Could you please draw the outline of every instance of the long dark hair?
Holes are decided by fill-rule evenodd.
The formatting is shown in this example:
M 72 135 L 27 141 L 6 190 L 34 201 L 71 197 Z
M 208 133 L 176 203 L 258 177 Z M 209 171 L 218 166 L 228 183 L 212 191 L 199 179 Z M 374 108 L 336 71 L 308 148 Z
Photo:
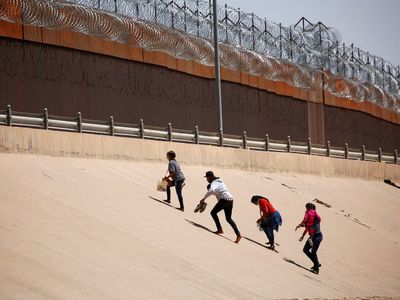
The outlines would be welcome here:
M 252 196 L 251 201 L 251 203 L 256 204 L 260 199 L 264 199 L 269 202 L 269 200 L 265 197 L 257 195 L 253 195 L 255 196 Z

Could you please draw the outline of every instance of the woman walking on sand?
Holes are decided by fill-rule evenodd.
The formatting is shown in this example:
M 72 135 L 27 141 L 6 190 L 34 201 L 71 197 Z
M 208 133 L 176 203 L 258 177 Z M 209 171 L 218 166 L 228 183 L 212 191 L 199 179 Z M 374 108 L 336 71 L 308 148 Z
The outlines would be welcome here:
M 184 174 L 183 174 L 179 164 L 176 160 L 176 153 L 173 151 L 169 151 L 166 155 L 169 162 L 168 167 L 168 173 L 170 173 L 163 178 L 169 182 L 169 183 L 166 190 L 167 194 L 167 200 L 164 201 L 170 204 L 171 200 L 171 191 L 170 187 L 175 186 L 176 193 L 180 204 L 180 208 L 176 208 L 179 210 L 184 211 L 184 206 L 182 192 L 182 188 L 184 184 L 185 179 Z
M 257 221 L 257 223 L 260 227 L 265 233 L 268 239 L 269 249 L 275 250 L 274 235 L 274 230 L 278 231 L 280 225 L 282 225 L 282 221 L 280 213 L 274 208 L 270 202 L 266 197 L 258 196 L 254 196 L 250 199 L 252 203 L 259 206 L 260 210 L 260 217 Z
M 296 226 L 295 230 L 303 226 L 305 229 L 302 235 L 299 240 L 301 242 L 308 231 L 309 237 L 306 242 L 303 248 L 303 251 L 309 258 L 314 264 L 310 271 L 318 275 L 321 265 L 318 259 L 317 252 L 320 245 L 323 239 L 323 236 L 320 230 L 320 226 L 321 218 L 316 211 L 315 205 L 311 203 L 306 203 L 306 209 L 305 216 L 300 224 Z
M 242 237 L 238 229 L 236 223 L 232 219 L 233 201 L 233 197 L 227 188 L 222 180 L 218 177 L 216 177 L 212 171 L 207 171 L 205 176 L 208 183 L 209 183 L 207 187 L 208 191 L 200 201 L 201 204 L 204 203 L 207 198 L 213 195 L 217 198 L 218 202 L 211 211 L 211 215 L 216 225 L 217 229 L 214 233 L 219 235 L 224 233 L 217 214 L 222 210 L 224 210 L 226 221 L 230 224 L 236 235 L 235 243 L 238 244 Z

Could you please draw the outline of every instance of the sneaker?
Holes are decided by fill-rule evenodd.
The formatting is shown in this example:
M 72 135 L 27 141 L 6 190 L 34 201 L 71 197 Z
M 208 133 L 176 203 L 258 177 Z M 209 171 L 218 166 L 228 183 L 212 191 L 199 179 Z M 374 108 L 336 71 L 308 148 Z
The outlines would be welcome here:
M 215 231 L 214 233 L 219 235 L 224 233 L 222 229 Z
M 319 274 L 319 268 L 314 268 L 314 267 L 310 269 L 310 273 L 311 272 L 315 274 Z
M 175 208 L 178 210 L 184 212 L 184 208 Z
M 275 247 L 270 245 L 271 246 L 267 246 L 267 248 L 274 251 L 275 249 Z
M 242 236 L 240 235 L 238 235 L 235 241 L 236 244 L 240 243 L 239 242 L 242 238 Z
M 162 200 L 167 203 L 171 203 L 171 200 L 167 199 L 166 200 Z

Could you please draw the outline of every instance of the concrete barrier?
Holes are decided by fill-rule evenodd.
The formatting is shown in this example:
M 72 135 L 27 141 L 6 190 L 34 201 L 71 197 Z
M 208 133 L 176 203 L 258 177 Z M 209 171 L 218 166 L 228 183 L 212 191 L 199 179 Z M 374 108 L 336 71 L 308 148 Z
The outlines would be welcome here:
M 388 178 L 395 180 L 400 180 L 400 166 L 391 164 L 342 159 L 287 153 L 276 153 L 243 149 L 223 148 L 206 145 L 200 145 L 128 138 L 69 132 L 49 131 L 37 129 L 0 126 L 0 152 L 23 153 L 58 156 L 89 157 L 107 159 L 121 159 L 141 161 L 164 161 L 166 152 L 172 149 L 177 152 L 177 157 L 182 164 L 241 169 L 255 171 L 280 172 L 289 172 L 311 174 L 327 176 L 359 178 L 371 180 L 381 180 Z

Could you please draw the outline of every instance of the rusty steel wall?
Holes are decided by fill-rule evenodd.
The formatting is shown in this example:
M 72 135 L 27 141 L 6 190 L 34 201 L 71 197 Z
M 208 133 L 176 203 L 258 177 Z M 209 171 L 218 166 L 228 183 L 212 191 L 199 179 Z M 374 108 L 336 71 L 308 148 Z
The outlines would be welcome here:
M 202 130 L 215 132 L 217 127 L 216 104 L 214 100 L 214 84 L 213 80 L 193 76 L 162 67 L 81 51 L 31 42 L 0 38 L 0 109 L 11 103 L 13 110 L 28 112 L 41 112 L 45 106 L 51 115 L 74 116 L 79 110 L 86 119 L 108 120 L 111 114 L 117 122 L 138 123 L 139 119 L 144 119 L 145 124 L 156 126 L 166 126 L 169 121 L 176 128 L 193 129 L 196 124 Z M 285 139 L 289 135 L 293 141 L 304 141 L 310 136 L 319 143 L 329 139 L 333 145 L 343 145 L 343 139 L 355 146 L 360 141 L 367 146 L 374 147 L 380 143 L 385 150 L 399 145 L 398 138 L 399 126 L 362 113 L 340 109 L 311 105 L 304 101 L 264 91 L 235 83 L 223 82 L 222 86 L 224 121 L 224 133 L 229 134 L 240 134 L 246 129 L 248 136 L 263 137 L 267 132 L 272 139 Z M 342 118 L 351 118 L 360 114 L 366 117 L 359 119 L 371 130 L 365 129 L 356 131 L 350 121 Z M 397 136 L 397 139 L 384 135 L 374 129 L 383 127 Z
M 396 149 L 400 149 L 400 126 L 372 116 L 362 112 L 330 106 L 325 106 L 325 131 L 326 139 L 333 141 L 337 146 L 342 146 L 347 142 L 350 148 L 355 148 L 360 149 L 364 144 L 368 150 L 377 150 L 380 146 L 384 152 L 392 153 Z
M 117 122 L 137 123 L 142 117 L 147 125 L 166 126 L 169 121 L 177 128 L 192 129 L 198 124 L 200 130 L 216 131 L 217 127 L 216 104 L 214 98 L 214 81 L 193 76 L 161 67 L 85 52 L 37 43 L 7 39 L 0 39 L 0 107 L 11 104 L 13 110 L 31 112 L 41 112 L 46 106 L 51 114 L 74 117 L 79 110 L 84 118 L 106 120 L 112 115 Z M 272 138 L 285 138 L 290 134 L 293 139 L 302 140 L 307 139 L 307 119 L 306 102 L 284 97 L 232 83 L 224 82 L 222 86 L 224 104 L 225 134 L 241 134 L 245 129 L 250 136 L 263 136 L 268 132 Z

